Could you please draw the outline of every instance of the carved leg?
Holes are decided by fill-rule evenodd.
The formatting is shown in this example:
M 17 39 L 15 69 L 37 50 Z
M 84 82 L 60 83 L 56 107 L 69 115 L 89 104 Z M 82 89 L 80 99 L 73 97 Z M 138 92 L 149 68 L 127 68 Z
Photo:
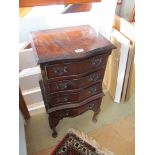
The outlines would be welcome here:
M 51 130 L 53 130 L 52 137 L 55 138 L 57 137 L 56 127 L 59 121 L 59 119 L 55 119 L 51 118 L 50 114 L 48 117 L 49 123 Z
M 57 137 L 57 133 L 55 127 L 53 127 L 52 130 L 53 130 L 52 137 L 55 138 Z
M 101 101 L 100 99 L 99 103 L 94 106 L 92 110 L 94 111 L 94 114 L 92 120 L 94 123 L 97 122 L 97 115 L 99 114 L 100 110 Z
M 94 114 L 92 120 L 94 123 L 97 122 L 97 115 L 99 114 L 100 110 L 100 109 L 99 107 L 98 111 L 94 111 Z

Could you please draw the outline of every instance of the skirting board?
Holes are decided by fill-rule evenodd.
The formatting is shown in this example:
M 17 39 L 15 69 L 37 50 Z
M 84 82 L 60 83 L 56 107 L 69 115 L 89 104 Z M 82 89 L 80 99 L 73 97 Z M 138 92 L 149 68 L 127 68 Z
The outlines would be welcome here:
M 120 103 L 121 99 L 122 89 L 123 89 L 123 85 L 125 74 L 126 67 L 127 63 L 128 55 L 130 44 L 130 40 L 129 40 L 118 31 L 114 29 L 112 33 L 112 36 L 116 38 L 118 42 L 119 41 L 121 43 L 120 54 L 120 59 L 118 71 L 117 83 L 116 88 L 114 100 L 114 102 L 119 103 Z

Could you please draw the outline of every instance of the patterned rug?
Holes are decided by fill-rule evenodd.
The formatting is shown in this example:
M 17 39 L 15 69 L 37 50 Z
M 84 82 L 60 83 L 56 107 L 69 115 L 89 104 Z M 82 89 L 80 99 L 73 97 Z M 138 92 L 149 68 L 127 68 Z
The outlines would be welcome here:
M 51 155 L 114 155 L 114 153 L 113 153 L 108 150 L 104 148 L 101 148 L 97 142 L 91 138 L 86 135 L 85 133 L 77 131 L 73 129 L 70 129 L 69 131 L 59 144 L 52 150 Z

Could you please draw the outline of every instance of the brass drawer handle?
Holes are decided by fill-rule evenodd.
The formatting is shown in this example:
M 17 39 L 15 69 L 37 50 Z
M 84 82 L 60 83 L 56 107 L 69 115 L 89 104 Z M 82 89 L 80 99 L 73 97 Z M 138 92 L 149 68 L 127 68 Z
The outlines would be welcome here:
M 92 65 L 95 66 L 99 66 L 102 62 L 102 58 L 98 58 L 93 60 L 92 61 Z
M 63 90 L 67 88 L 67 82 L 61 81 L 63 82 L 58 82 L 56 85 L 56 89 L 59 90 Z
M 64 102 L 68 101 L 68 97 L 66 96 L 58 98 L 58 102 Z
M 99 75 L 96 73 L 92 74 L 89 76 L 89 81 L 97 81 L 99 79 Z
M 64 74 L 65 73 L 67 73 L 67 67 L 65 66 L 63 67 L 58 67 L 54 68 L 54 72 L 56 75 L 60 75 L 60 76 Z
M 91 87 L 88 91 L 88 93 L 91 93 L 89 94 L 94 95 L 95 94 L 97 90 L 96 85 L 95 87 Z
M 56 88 L 58 90 L 63 90 L 67 88 L 69 86 L 67 85 L 72 85 L 73 84 L 72 81 L 59 81 L 58 83 L 57 81 Z

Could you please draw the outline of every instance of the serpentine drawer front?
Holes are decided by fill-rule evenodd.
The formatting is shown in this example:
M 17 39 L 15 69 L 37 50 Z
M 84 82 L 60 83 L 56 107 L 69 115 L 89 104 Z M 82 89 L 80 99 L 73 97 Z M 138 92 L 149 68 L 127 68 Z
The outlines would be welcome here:
M 100 34 L 95 32 L 95 30 L 88 25 L 82 25 L 84 26 L 79 26 L 62 28 L 32 32 L 31 44 L 37 60 L 40 65 L 42 77 L 40 81 L 40 85 L 43 98 L 46 110 L 48 114 L 48 119 L 50 127 L 53 131 L 52 136 L 55 137 L 57 136 L 56 127 L 61 119 L 65 117 L 74 117 L 79 115 L 83 113 L 88 110 L 94 110 L 93 121 L 96 121 L 96 117 L 100 110 L 100 105 L 104 94 L 102 91 L 102 82 L 108 58 L 115 46 L 113 45 L 106 39 Z
M 60 93 L 60 92 L 54 95 L 51 95 L 51 102 L 49 104 L 50 107 L 54 106 L 63 105 L 77 103 L 85 99 L 94 95 L 102 92 L 101 82 L 97 83 L 86 88 L 82 89 L 80 89 L 80 91 L 72 93 L 68 92 L 69 93 L 63 92 Z
M 62 91 L 73 90 L 82 88 L 93 84 L 99 81 L 102 81 L 105 68 L 101 69 L 99 71 L 93 72 L 87 75 L 82 77 L 62 80 L 54 81 L 50 81 L 49 84 L 50 92 L 53 93 L 59 92 Z
M 51 115 L 53 115 L 53 118 L 60 117 L 58 118 L 69 117 L 73 117 L 78 115 L 88 110 L 91 110 L 97 108 L 100 104 L 101 103 L 100 100 L 101 98 L 94 100 L 83 105 L 79 107 L 75 108 L 60 110 L 57 111 L 52 113 Z
M 79 62 L 67 63 L 62 64 L 48 65 L 46 66 L 46 70 L 48 79 L 56 77 L 63 76 L 75 75 L 85 73 L 90 71 L 91 69 L 92 71 L 100 68 L 104 66 L 105 66 L 105 65 L 107 61 L 108 55 L 106 54 L 103 55 L 95 56 L 90 58 L 86 60 L 83 60 Z M 82 71 L 81 69 L 82 67 Z

